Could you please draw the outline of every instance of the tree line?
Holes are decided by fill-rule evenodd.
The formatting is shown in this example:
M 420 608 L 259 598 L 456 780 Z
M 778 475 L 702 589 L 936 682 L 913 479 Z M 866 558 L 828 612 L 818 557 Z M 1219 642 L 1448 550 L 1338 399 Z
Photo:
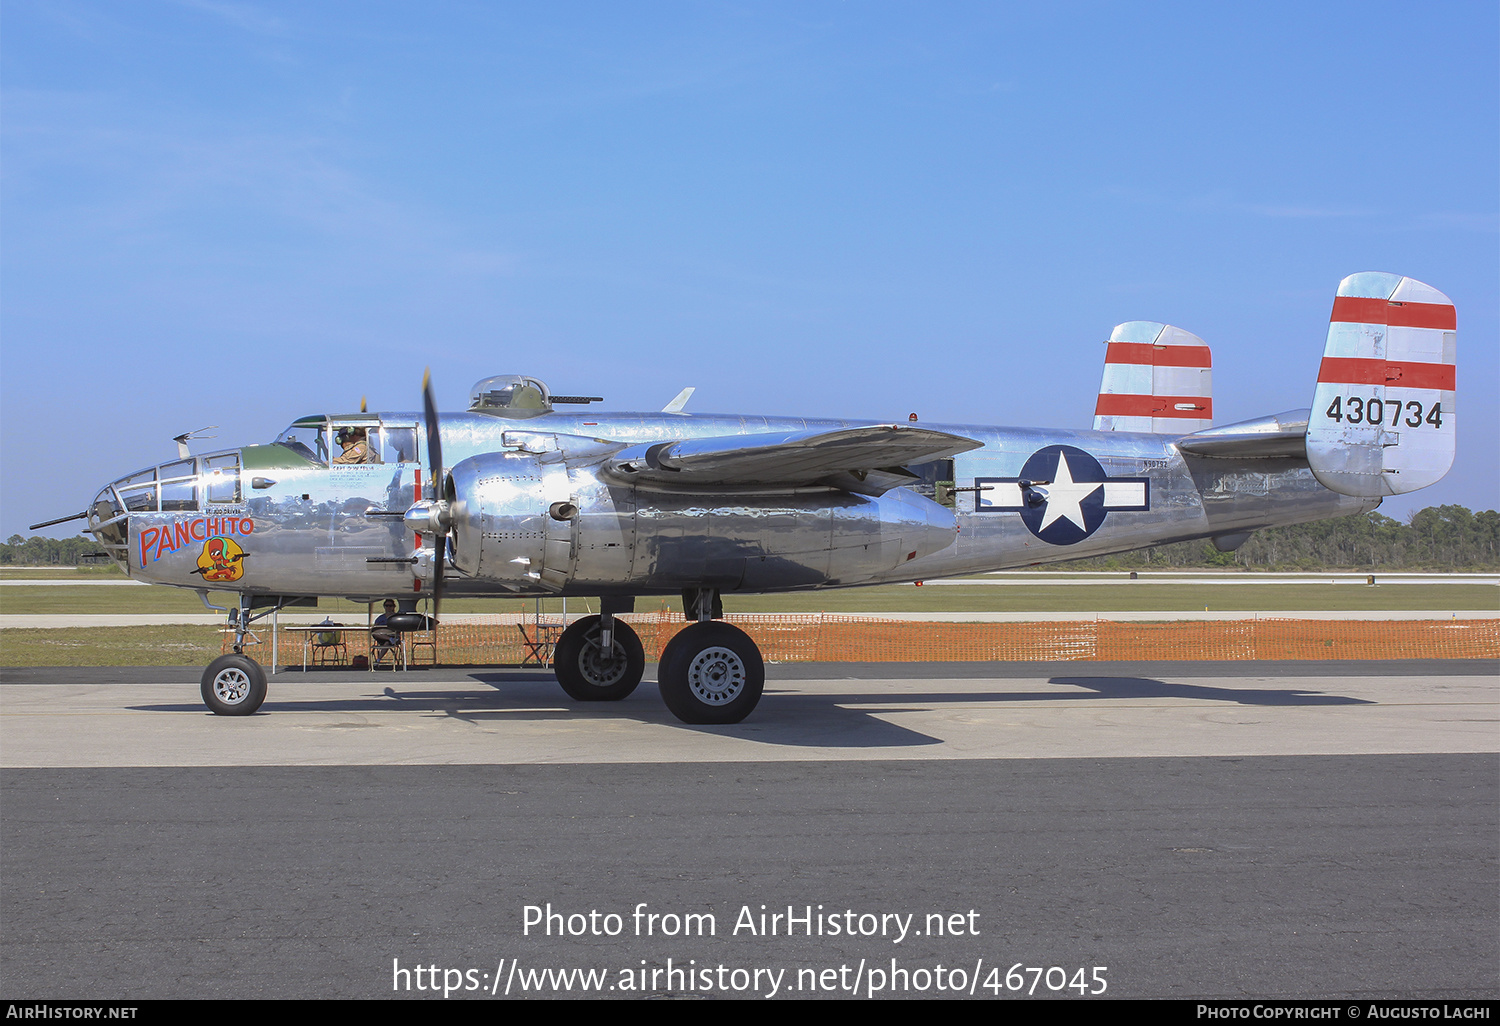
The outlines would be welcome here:
M 1181 542 L 1118 555 L 1071 561 L 1059 566 L 1075 569 L 1193 568 L 1240 568 L 1260 570 L 1321 570 L 1328 569 L 1377 570 L 1500 570 L 1500 513 L 1490 509 L 1476 513 L 1456 504 L 1423 508 L 1404 523 L 1376 512 L 1257 531 L 1234 552 L 1221 552 L 1209 541 Z
M 1222 553 L 1208 541 L 1182 542 L 1112 556 L 1070 561 L 1057 566 L 1075 569 L 1194 568 L 1242 568 L 1262 570 L 1382 569 L 1387 570 L 1500 570 L 1500 514 L 1491 509 L 1475 513 L 1460 505 L 1446 505 L 1419 510 L 1406 524 L 1376 512 L 1255 532 L 1236 552 Z M 101 551 L 94 539 L 78 537 L 59 539 L 35 536 L 24 540 L 18 533 L 0 547 L 0 565 L 58 566 L 79 564 L 82 555 Z
M 76 566 L 85 554 L 103 552 L 101 546 L 91 537 L 75 537 L 60 539 L 38 536 L 27 539 L 15 533 L 0 548 L 0 565 L 55 566 Z

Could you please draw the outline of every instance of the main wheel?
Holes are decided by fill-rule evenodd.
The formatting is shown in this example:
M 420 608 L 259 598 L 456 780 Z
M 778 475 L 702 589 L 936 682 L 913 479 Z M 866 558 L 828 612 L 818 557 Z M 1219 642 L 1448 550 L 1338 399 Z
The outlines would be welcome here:
M 226 654 L 213 661 L 205 670 L 201 679 L 201 695 L 208 708 L 215 714 L 237 716 L 250 715 L 258 710 L 267 695 L 267 684 L 264 671 L 259 664 L 243 655 Z
M 566 629 L 557 642 L 553 658 L 554 671 L 561 686 L 571 698 L 581 701 L 615 701 L 623 699 L 633 692 L 643 676 L 645 661 L 642 643 L 634 630 L 622 620 L 614 618 L 611 652 L 606 657 L 601 645 L 602 628 L 600 616 L 591 616 L 576 621 Z
M 663 700 L 673 714 L 681 721 L 694 724 L 725 724 L 741 722 L 755 708 L 762 694 L 764 683 L 764 666 L 760 652 L 751 638 L 738 628 L 720 621 L 694 623 L 680 632 L 665 649 L 659 671 L 659 685 Z

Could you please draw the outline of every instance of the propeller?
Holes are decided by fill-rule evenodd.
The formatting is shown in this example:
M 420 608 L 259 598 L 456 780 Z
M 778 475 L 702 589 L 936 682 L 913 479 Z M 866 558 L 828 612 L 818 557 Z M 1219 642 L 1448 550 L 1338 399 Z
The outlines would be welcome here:
M 439 420 L 432 389 L 430 367 L 424 370 L 423 399 L 430 471 L 429 479 L 433 492 L 433 504 L 427 517 L 434 534 L 433 594 L 433 616 L 436 621 L 442 592 L 447 534 L 451 519 L 447 505 L 441 496 L 443 466 L 441 448 Z
M 366 511 L 366 517 L 401 517 L 406 528 L 418 536 L 429 534 L 434 537 L 433 590 L 433 619 L 436 620 L 443 588 L 444 565 L 446 561 L 447 534 L 452 522 L 451 504 L 442 496 L 443 467 L 439 420 L 432 389 L 430 372 L 424 371 L 423 400 L 429 459 L 429 479 L 432 490 L 432 499 L 420 498 L 403 512 L 370 509 Z M 409 557 L 371 557 L 367 562 L 380 563 L 417 563 L 417 556 Z

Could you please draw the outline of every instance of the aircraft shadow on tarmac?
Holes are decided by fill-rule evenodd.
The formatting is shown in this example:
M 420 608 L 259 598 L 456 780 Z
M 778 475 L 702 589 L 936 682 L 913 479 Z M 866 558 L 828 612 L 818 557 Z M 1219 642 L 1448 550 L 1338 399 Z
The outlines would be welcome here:
M 687 725 L 674 719 L 647 686 L 622 702 L 573 703 L 559 695 L 555 679 L 550 673 L 519 673 L 473 672 L 469 678 L 494 690 L 399 689 L 387 684 L 381 694 L 352 699 L 278 701 L 269 698 L 258 715 L 292 712 L 373 714 L 392 711 L 392 704 L 404 712 L 425 713 L 472 723 L 592 719 L 630 721 L 784 746 L 832 748 L 898 748 L 941 744 L 943 740 L 890 722 L 885 716 L 951 706 L 991 705 L 997 708 L 1016 702 L 1040 703 L 1167 698 L 1246 705 L 1291 707 L 1376 704 L 1364 699 L 1293 688 L 1235 688 L 1173 683 L 1142 677 L 1056 676 L 1047 682 L 1087 690 L 903 692 L 896 686 L 884 691 L 842 691 L 835 693 L 800 693 L 769 683 L 758 711 L 746 722 L 726 726 Z M 131 707 L 138 711 L 205 712 L 201 705 L 174 704 Z
M 1070 675 L 1049 678 L 1049 683 L 1072 685 L 1093 690 L 1097 695 L 1044 696 L 1050 698 L 1063 697 L 1124 699 L 1165 697 L 1200 700 L 1233 702 L 1244 705 L 1271 706 L 1367 705 L 1376 704 L 1368 700 L 1299 689 L 1226 688 L 1192 684 L 1175 684 L 1147 678 L 1125 677 L 1091 677 Z M 1028 696 L 1035 700 L 1043 696 Z

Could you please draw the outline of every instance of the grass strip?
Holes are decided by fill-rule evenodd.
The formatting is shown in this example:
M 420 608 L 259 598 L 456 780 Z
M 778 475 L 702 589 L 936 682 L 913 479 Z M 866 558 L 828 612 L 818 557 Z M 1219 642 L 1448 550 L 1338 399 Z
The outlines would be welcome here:
M 1500 609 L 1500 588 L 1485 584 L 1386 585 L 1338 584 L 1235 585 L 1231 584 L 1139 584 L 1049 586 L 1045 585 L 920 587 L 897 585 L 769 595 L 724 595 L 727 612 L 1066 612 L 1163 611 L 1331 611 L 1396 610 L 1426 611 Z M 207 613 L 194 593 L 170 587 L 77 587 L 16 586 L 0 588 L 0 614 Z M 446 598 L 442 609 L 455 613 L 531 612 L 536 606 L 531 600 Z M 316 611 L 342 618 L 366 615 L 366 606 L 339 599 L 322 599 Z M 597 611 L 597 600 L 569 599 L 569 612 Z M 659 608 L 661 598 L 639 598 L 636 609 L 645 612 Z M 544 611 L 556 613 L 563 607 L 560 599 L 545 600 Z M 229 604 L 229 595 L 214 595 L 215 604 Z M 680 609 L 679 599 L 671 598 L 669 608 Z

